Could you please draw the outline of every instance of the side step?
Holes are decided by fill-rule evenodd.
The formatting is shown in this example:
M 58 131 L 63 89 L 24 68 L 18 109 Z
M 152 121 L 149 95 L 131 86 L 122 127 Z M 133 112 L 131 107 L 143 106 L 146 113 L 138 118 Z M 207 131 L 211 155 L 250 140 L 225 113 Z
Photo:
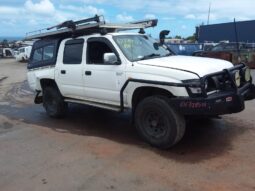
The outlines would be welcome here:
M 99 103 L 95 102 L 82 100 L 70 99 L 66 99 L 64 100 L 65 102 L 76 103 L 85 105 L 94 106 L 100 108 L 101 108 L 114 111 L 119 112 L 121 111 L 120 107 L 116 106 L 114 106 L 106 104 Z

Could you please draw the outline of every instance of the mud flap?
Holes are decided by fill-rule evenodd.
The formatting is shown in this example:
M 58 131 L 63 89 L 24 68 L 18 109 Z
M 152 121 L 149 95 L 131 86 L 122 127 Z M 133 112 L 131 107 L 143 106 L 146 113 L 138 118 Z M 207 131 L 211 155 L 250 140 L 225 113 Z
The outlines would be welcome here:
M 35 104 L 39 104 L 43 103 L 42 92 L 41 91 L 37 91 L 34 101 Z

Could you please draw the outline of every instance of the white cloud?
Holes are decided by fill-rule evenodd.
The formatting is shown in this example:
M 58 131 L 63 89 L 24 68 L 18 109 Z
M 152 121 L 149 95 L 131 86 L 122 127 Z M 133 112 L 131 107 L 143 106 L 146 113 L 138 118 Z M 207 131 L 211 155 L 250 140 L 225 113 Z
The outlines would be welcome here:
M 38 25 L 38 22 L 34 19 L 30 19 L 28 22 L 28 24 L 34 26 Z
M 27 0 L 24 5 L 26 10 L 32 13 L 48 15 L 49 14 L 54 14 L 55 12 L 55 8 L 53 4 L 50 0 L 42 0 L 38 3 L 33 3 L 33 1 L 31 0 Z
M 156 16 L 153 14 L 146 14 L 145 17 L 145 19 L 156 19 Z
M 34 30 L 34 29 L 46 27 L 70 19 L 75 20 L 92 16 L 96 14 L 105 15 L 106 20 L 112 22 L 129 22 L 136 19 L 140 20 L 142 17 L 147 19 L 158 18 L 159 20 L 159 27 L 172 27 L 172 30 L 177 33 L 187 31 L 191 28 L 191 23 L 195 25 L 194 23 L 199 24 L 203 22 L 206 23 L 208 15 L 209 2 L 212 2 L 210 19 L 211 23 L 216 23 L 232 21 L 235 17 L 237 21 L 239 21 L 255 19 L 255 0 L 195 0 L 125 0 L 121 1 L 117 0 L 64 0 L 14 0 L 18 2 L 16 7 L 10 2 L 8 6 L 0 5 L 0 22 L 6 24 L 2 26 L 7 26 L 8 22 L 11 21 L 9 25 L 15 23 L 19 24 L 19 27 L 15 27 L 15 31 Z M 12 30 L 14 31 L 11 27 L 1 27 L 0 32 L 7 31 L 7 33 Z M 187 30 L 180 30 L 184 27 L 181 25 L 187 25 Z M 152 34 L 158 29 L 154 28 Z
M 101 4 L 105 2 L 107 2 L 107 0 L 83 0 L 84 3 L 89 4 L 94 3 Z
M 127 0 L 123 1 L 115 0 L 83 0 L 83 2 L 93 4 L 105 4 L 113 6 L 118 8 L 122 11 L 139 11 L 143 13 L 150 12 L 150 14 L 154 14 L 161 15 L 161 17 L 166 17 L 171 18 L 180 17 L 188 19 L 194 19 L 203 21 L 207 20 L 209 5 L 210 2 L 212 2 L 211 13 L 211 20 L 217 20 L 222 19 L 231 21 L 233 18 L 237 18 L 237 20 L 251 19 L 255 19 L 255 14 L 254 7 L 255 9 L 255 4 L 254 0 L 218 0 L 184 0 L 152 0 L 148 1 L 142 0 Z
M 17 14 L 19 11 L 19 9 L 14 7 L 2 6 L 0 6 L 0 13 L 2 18 L 2 15 L 9 14 Z
M 81 6 L 81 7 L 70 5 L 60 5 L 59 8 L 66 11 L 67 10 L 69 11 L 82 13 L 85 16 L 89 16 L 93 15 L 93 16 L 97 14 L 98 15 L 102 15 L 106 12 L 102 9 L 99 9 L 93 6 L 89 5 Z
M 165 21 L 174 20 L 177 18 L 171 17 L 163 17 L 162 20 L 167 20 Z
M 193 14 L 189 14 L 184 17 L 187 19 L 196 19 L 196 16 Z
M 128 15 L 127 16 L 125 12 L 124 14 L 118 14 L 116 17 L 117 20 L 121 22 L 129 22 L 134 20 L 134 18 L 132 16 Z
M 187 29 L 187 26 L 186 25 L 182 25 L 181 27 L 183 30 Z
M 104 10 L 102 9 L 97 9 L 96 7 L 90 6 L 86 6 L 85 8 L 84 6 L 84 10 L 85 14 L 86 12 L 90 14 L 96 15 L 97 14 L 102 15 L 100 14 L 104 14 Z

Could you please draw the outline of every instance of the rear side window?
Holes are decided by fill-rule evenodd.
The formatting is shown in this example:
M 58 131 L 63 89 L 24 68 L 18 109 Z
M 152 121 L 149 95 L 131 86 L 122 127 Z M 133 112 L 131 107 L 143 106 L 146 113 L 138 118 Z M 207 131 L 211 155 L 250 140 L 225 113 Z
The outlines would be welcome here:
M 43 59 L 44 61 L 49 60 L 51 60 L 53 58 L 54 54 L 54 46 L 52 45 L 48 45 L 50 46 L 45 46 L 44 48 L 43 55 Z
M 34 52 L 33 57 L 33 62 L 38 62 L 42 61 L 43 48 L 38 48 L 40 49 L 36 49 Z
M 64 64 L 81 64 L 82 60 L 83 47 L 84 41 L 83 39 L 76 39 L 74 40 L 70 40 L 65 43 L 65 45 L 63 61 Z

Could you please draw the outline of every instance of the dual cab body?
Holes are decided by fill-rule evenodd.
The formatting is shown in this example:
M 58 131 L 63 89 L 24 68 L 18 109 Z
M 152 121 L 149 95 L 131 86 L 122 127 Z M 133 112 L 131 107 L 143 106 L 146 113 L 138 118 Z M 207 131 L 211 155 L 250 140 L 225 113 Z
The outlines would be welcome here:
M 66 107 L 66 103 L 71 102 L 85 104 L 117 111 L 123 111 L 127 109 L 132 109 L 138 130 L 144 139 L 155 146 L 166 148 L 178 142 L 184 134 L 185 126 L 185 116 L 194 115 L 207 115 L 212 116 L 239 112 L 244 109 L 244 101 L 255 97 L 255 89 L 251 82 L 250 70 L 243 64 L 234 67 L 230 62 L 214 59 L 171 55 L 170 51 L 163 45 L 159 44 L 146 35 L 125 33 L 110 33 L 105 35 L 97 34 L 65 39 L 46 39 L 35 42 L 28 66 L 28 80 L 31 88 L 37 92 L 35 103 L 43 103 L 49 115 L 58 116 Z M 59 97 L 54 100 L 54 96 Z

